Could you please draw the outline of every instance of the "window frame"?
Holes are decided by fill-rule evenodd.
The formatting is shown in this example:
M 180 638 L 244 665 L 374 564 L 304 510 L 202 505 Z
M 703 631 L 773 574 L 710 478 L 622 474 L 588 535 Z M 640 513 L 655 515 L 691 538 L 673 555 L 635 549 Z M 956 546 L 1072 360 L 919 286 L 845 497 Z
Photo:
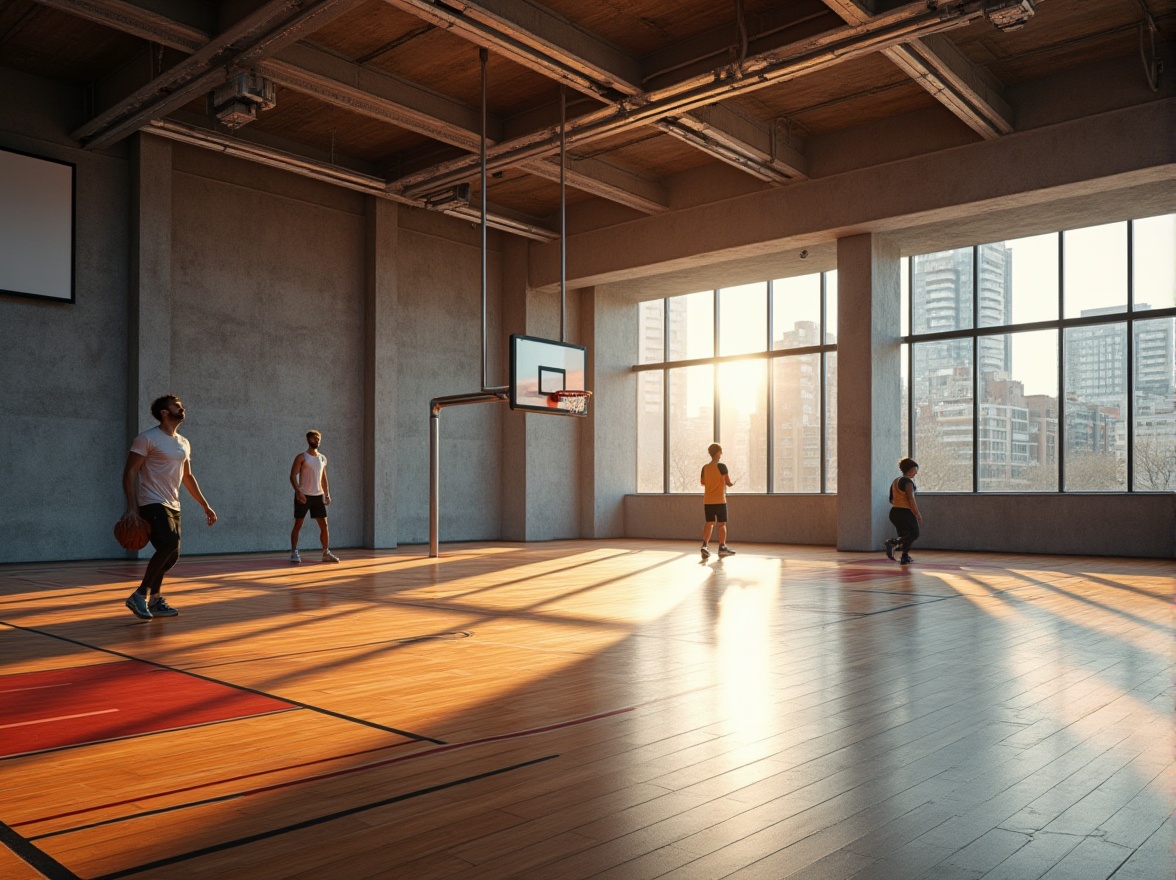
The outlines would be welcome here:
M 1067 490 L 1065 469 L 1067 459 L 1065 398 L 1066 330 L 1093 326 L 1125 325 L 1126 399 L 1125 427 L 1126 490 L 1098 491 L 1105 495 L 1164 492 L 1172 490 L 1135 488 L 1136 366 L 1134 352 L 1137 322 L 1155 319 L 1176 318 L 1176 307 L 1136 309 L 1134 267 L 1134 224 L 1149 217 L 1126 220 L 1126 305 L 1124 310 L 1095 315 L 1065 317 L 1065 254 L 1067 229 L 1058 230 L 1058 317 L 1053 319 L 978 327 L 980 278 L 979 265 L 980 248 L 1000 242 L 982 242 L 969 246 L 972 258 L 971 289 L 972 327 L 931 333 L 908 333 L 900 337 L 907 370 L 905 437 L 909 456 L 917 459 L 914 411 L 914 350 L 917 343 L 970 339 L 972 343 L 972 486 L 970 490 L 928 491 L 937 494 L 1025 494 L 1083 494 L 1094 490 Z M 1037 330 L 1054 330 L 1057 335 L 1057 432 L 1056 439 L 1058 488 L 1053 491 L 980 491 L 980 418 L 981 402 L 979 348 L 981 338 Z M 907 259 L 906 281 L 910 294 L 905 305 L 907 328 L 915 327 L 914 267 L 918 254 Z
M 670 360 L 668 354 L 670 347 L 670 296 L 660 298 L 662 306 L 662 361 L 634 365 L 631 370 L 636 373 L 660 371 L 662 376 L 662 491 L 639 493 L 677 495 L 688 494 L 671 490 L 671 457 L 670 453 L 671 401 L 669 384 L 671 371 L 683 368 L 710 365 L 714 371 L 713 418 L 713 436 L 722 444 L 719 369 L 722 364 L 762 360 L 766 362 L 767 434 L 766 493 L 746 494 L 795 495 L 829 494 L 828 379 L 828 354 L 837 352 L 837 344 L 825 342 L 828 338 L 827 292 L 829 272 L 809 273 L 819 276 L 819 324 L 817 338 L 821 344 L 796 348 L 772 349 L 774 289 L 776 279 L 748 282 L 766 284 L 764 350 L 737 354 Z M 818 354 L 818 373 L 820 461 L 819 490 L 815 492 L 780 491 L 776 489 L 775 458 L 776 430 L 775 405 L 775 373 L 772 362 L 779 358 L 797 357 Z M 713 352 L 720 351 L 720 333 L 721 287 L 710 291 L 713 314 Z

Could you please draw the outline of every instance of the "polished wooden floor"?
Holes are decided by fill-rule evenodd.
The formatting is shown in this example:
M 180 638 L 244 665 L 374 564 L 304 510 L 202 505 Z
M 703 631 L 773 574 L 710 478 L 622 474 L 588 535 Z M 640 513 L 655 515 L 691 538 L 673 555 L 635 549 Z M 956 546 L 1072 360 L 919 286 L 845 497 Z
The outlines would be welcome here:
M 1172 561 L 923 552 L 905 569 L 876 554 L 837 553 L 828 548 L 737 545 L 738 555 L 701 564 L 694 542 L 600 541 L 448 546 L 438 561 L 411 547 L 388 553 L 343 551 L 343 564 L 290 566 L 282 555 L 183 558 L 164 588 L 179 618 L 139 622 L 123 606 L 143 563 L 73 563 L 0 567 L 0 878 L 412 878 L 505 878 L 973 880 L 1166 880 L 1173 877 Z M 109 704 L 84 681 L 132 672 L 124 702 Z M 223 695 L 262 706 L 251 715 Z

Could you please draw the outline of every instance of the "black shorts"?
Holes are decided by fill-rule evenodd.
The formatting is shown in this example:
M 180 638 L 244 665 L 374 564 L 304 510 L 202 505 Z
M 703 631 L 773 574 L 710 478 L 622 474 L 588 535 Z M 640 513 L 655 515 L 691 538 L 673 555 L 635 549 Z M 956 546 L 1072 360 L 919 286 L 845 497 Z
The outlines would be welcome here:
M 727 509 L 727 504 L 704 504 L 704 517 L 706 522 L 713 522 L 726 523 L 728 518 Z
M 294 510 L 294 519 L 299 520 L 304 519 L 308 511 L 313 519 L 327 519 L 327 512 L 323 495 L 307 495 L 305 503 L 300 503 L 295 495 Z

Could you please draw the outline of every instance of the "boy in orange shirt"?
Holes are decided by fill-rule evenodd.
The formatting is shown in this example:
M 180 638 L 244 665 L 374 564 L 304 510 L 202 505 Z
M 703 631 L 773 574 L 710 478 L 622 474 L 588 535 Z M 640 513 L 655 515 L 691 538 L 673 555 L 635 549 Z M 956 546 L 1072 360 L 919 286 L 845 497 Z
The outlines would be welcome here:
M 709 558 L 708 544 L 714 524 L 718 523 L 720 545 L 718 551 L 720 557 L 734 555 L 735 551 L 731 550 L 726 544 L 727 532 L 727 509 L 726 488 L 735 485 L 729 475 L 726 465 L 721 463 L 722 447 L 716 442 L 707 447 L 712 460 L 702 467 L 700 482 L 704 489 L 704 511 L 705 521 L 702 537 L 701 556 L 704 561 Z

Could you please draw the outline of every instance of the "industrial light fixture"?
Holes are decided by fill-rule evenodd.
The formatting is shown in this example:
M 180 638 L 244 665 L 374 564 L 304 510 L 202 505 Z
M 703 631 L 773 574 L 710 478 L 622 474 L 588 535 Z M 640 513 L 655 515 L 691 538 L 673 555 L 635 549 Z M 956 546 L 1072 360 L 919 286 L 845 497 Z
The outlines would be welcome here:
M 210 114 L 227 127 L 234 130 L 256 119 L 258 110 L 268 110 L 276 105 L 276 89 L 273 82 L 253 72 L 239 72 L 209 94 L 208 102 Z
M 985 16 L 993 26 L 1002 31 L 1010 31 L 1022 28 L 1036 12 L 1035 0 L 984 0 L 983 8 Z
M 471 188 L 469 183 L 462 183 L 449 188 L 429 194 L 424 197 L 424 206 L 431 210 L 443 211 L 457 207 L 468 207 L 470 203 Z

